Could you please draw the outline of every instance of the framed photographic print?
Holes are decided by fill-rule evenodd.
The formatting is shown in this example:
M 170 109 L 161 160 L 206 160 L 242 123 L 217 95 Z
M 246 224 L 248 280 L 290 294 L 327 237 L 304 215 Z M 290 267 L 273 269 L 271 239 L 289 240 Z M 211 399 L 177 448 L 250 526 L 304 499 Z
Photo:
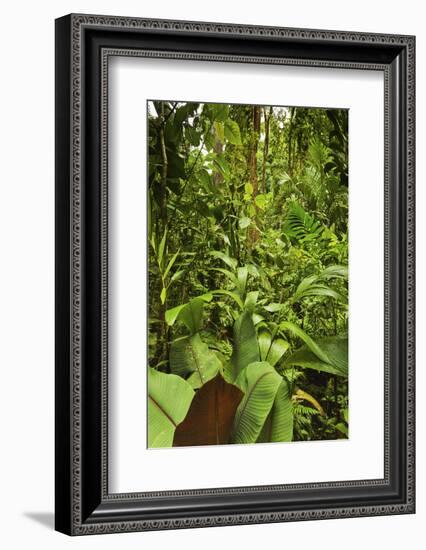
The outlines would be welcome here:
M 414 490 L 414 154 L 415 148 L 414 37 L 72 14 L 56 20 L 56 529 L 70 535 L 414 513 Z

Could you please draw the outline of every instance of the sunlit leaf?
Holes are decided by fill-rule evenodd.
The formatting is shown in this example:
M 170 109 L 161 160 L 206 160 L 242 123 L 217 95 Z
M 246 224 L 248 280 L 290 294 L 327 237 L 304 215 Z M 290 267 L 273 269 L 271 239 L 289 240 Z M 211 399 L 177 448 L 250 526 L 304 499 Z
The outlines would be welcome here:
M 284 363 L 285 366 L 298 366 L 332 374 L 344 377 L 348 377 L 348 339 L 345 337 L 324 337 L 316 340 L 315 346 L 306 344 L 297 350 L 287 358 Z
M 219 122 L 220 121 L 215 121 L 214 126 L 217 138 L 223 143 L 224 141 L 225 135 L 223 123 Z
M 251 222 L 251 219 L 247 217 L 243 217 L 239 219 L 239 228 L 241 229 L 245 229 L 250 226 Z
M 210 254 L 212 256 L 219 259 L 233 269 L 236 269 L 237 265 L 238 265 L 237 260 L 234 259 L 224 253 L 220 251 L 211 251 Z
M 244 304 L 244 309 L 248 311 L 253 312 L 256 305 L 259 294 L 259 291 L 250 291 L 249 293 L 248 291 Z
M 289 332 L 298 337 L 303 341 L 304 341 L 308 349 L 316 355 L 319 359 L 325 363 L 332 364 L 327 354 L 306 332 L 297 325 L 289 321 L 285 321 L 280 323 L 279 327 L 281 331 L 285 331 Z
M 166 374 L 148 367 L 148 447 L 152 448 L 159 447 L 171 447 L 176 428 L 184 419 L 188 411 L 194 395 L 194 391 L 186 381 L 180 377 L 172 374 Z
M 325 279 L 337 277 L 341 277 L 347 279 L 348 277 L 348 268 L 347 266 L 339 265 L 331 265 L 324 269 L 321 274 L 321 278 Z
M 164 232 L 163 236 L 160 242 L 160 244 L 158 250 L 158 261 L 159 265 L 162 265 L 163 263 L 163 257 L 166 243 L 167 235 L 167 229 L 165 229 Z
M 243 311 L 234 323 L 233 330 L 233 350 L 231 358 L 231 362 L 233 369 L 233 379 L 235 380 L 241 371 L 248 365 L 259 360 L 259 349 L 255 329 L 251 315 L 249 311 Z
M 244 397 L 237 410 L 235 417 L 231 439 L 233 443 L 255 443 L 272 408 L 277 392 L 283 378 L 267 362 L 256 362 L 249 365 L 241 371 L 235 383 L 244 392 Z
M 251 195 L 253 194 L 253 185 L 251 183 L 247 182 L 244 186 L 245 192 L 246 194 Z
M 258 334 L 258 341 L 260 356 L 261 361 L 266 361 L 267 356 L 272 342 L 272 338 L 271 333 L 267 330 L 260 330 Z
M 293 406 L 290 394 L 288 383 L 283 379 L 280 384 L 274 399 L 272 408 L 258 437 L 257 442 L 287 442 L 292 441 L 293 435 Z
M 289 348 L 289 342 L 283 339 L 279 338 L 275 338 L 272 343 L 269 350 L 267 355 L 266 360 L 271 366 L 275 366 L 278 363 Z
M 223 289 L 219 289 L 217 290 L 212 291 L 212 294 L 217 295 L 224 295 L 229 297 L 233 299 L 237 304 L 241 310 L 245 307 L 240 297 L 237 293 Z
M 185 377 L 189 376 L 188 383 L 194 388 L 198 388 L 211 379 L 218 373 L 221 367 L 220 361 L 216 356 L 201 339 L 199 333 L 178 339 L 171 343 L 169 360 L 172 373 Z
M 174 282 L 182 278 L 186 271 L 184 270 L 179 270 L 175 272 L 170 279 L 171 282 Z
M 272 304 L 265 305 L 264 308 L 266 311 L 274 313 L 275 312 L 277 312 L 283 309 L 285 306 L 284 304 L 276 303 L 270 303 Z
M 238 280 L 235 274 L 232 272 L 228 270 L 221 268 L 211 268 L 212 271 L 217 271 L 215 272 L 221 273 L 227 277 L 233 284 L 236 288 L 238 285 Z
M 212 301 L 213 293 L 207 293 L 193 299 L 189 302 L 175 307 L 166 311 L 165 318 L 166 322 L 169 326 L 173 326 L 177 319 L 178 319 L 185 323 L 188 329 L 192 332 L 196 332 L 200 327 L 202 315 L 202 311 L 203 303 Z
M 219 104 L 208 104 L 211 115 L 211 119 L 213 120 L 222 121 L 222 122 L 226 120 L 229 114 L 229 105 L 225 103 Z
M 237 278 L 238 284 L 237 288 L 240 295 L 240 296 L 244 296 L 246 289 L 247 280 L 248 276 L 248 270 L 247 266 L 245 266 L 237 268 Z
M 344 424 L 340 422 L 341 423 L 336 424 L 335 428 L 339 431 L 344 435 L 347 437 L 348 435 L 348 427 Z
M 163 275 L 164 279 L 165 279 L 173 266 L 179 254 L 179 249 L 172 257 L 169 261 L 167 266 L 165 270 Z
M 238 124 L 232 120 L 228 119 L 225 121 L 224 134 L 227 141 L 234 145 L 241 145 L 241 139 L 240 130 Z
M 255 203 L 258 208 L 263 209 L 265 208 L 267 199 L 266 200 L 266 196 L 262 194 L 258 194 L 255 198 Z

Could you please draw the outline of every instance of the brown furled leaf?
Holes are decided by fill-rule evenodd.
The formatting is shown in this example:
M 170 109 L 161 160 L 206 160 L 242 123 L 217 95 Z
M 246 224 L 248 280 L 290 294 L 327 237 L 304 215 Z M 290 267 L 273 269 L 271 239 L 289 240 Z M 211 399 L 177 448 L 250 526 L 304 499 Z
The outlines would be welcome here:
M 325 412 L 324 410 L 318 401 L 311 395 L 304 391 L 299 388 L 298 387 L 292 397 L 293 401 L 298 401 L 305 400 L 309 402 L 317 409 L 321 416 L 325 416 Z
M 237 387 L 225 381 L 221 375 L 217 376 L 203 385 L 196 393 L 186 417 L 176 428 L 174 437 L 173 446 L 191 446 L 225 444 L 229 443 L 230 436 L 236 411 L 243 397 L 243 392 Z

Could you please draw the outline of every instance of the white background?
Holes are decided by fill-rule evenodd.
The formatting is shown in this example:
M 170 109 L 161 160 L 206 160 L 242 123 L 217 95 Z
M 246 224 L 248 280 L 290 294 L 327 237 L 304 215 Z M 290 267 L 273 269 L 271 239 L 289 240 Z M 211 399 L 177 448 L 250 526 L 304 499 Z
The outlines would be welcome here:
M 383 73 L 375 71 L 356 71 L 294 67 L 165 60 L 125 57 L 110 60 L 109 142 L 109 231 L 110 235 L 109 258 L 109 389 L 110 492 L 121 492 L 166 490 L 383 478 L 383 138 Z M 349 348 L 350 440 L 284 444 L 187 447 L 168 449 L 146 449 L 146 245 L 141 239 L 146 233 L 146 144 L 144 130 L 146 126 L 146 98 L 168 98 L 169 81 L 173 81 L 173 99 L 214 101 L 338 107 L 349 109 L 349 172 L 350 190 L 349 225 L 350 261 Z M 217 463 L 238 464 L 238 468 L 215 468 Z M 365 311 L 367 306 L 369 331 L 365 331 Z M 267 469 L 253 466 L 268 463 Z
M 419 155 L 417 173 L 418 184 L 417 201 L 419 213 L 425 211 L 425 161 L 422 152 L 426 149 L 425 118 L 426 72 L 426 34 L 421 2 L 359 0 L 355 2 L 302 0 L 286 3 L 267 0 L 260 2 L 217 0 L 213 2 L 160 0 L 154 3 L 104 0 L 88 0 L 83 3 L 57 0 L 50 2 L 19 2 L 4 4 L 1 39 L 1 177 L 0 224 L 2 267 L 0 274 L 1 358 L 0 410 L 1 426 L 0 485 L 0 544 L 6 549 L 37 548 L 49 549 L 76 548 L 186 548 L 257 548 L 266 543 L 289 547 L 314 547 L 319 550 L 359 549 L 360 545 L 396 550 L 424 540 L 425 506 L 425 469 L 418 467 L 418 511 L 416 516 L 371 518 L 138 534 L 100 536 L 72 539 L 52 531 L 53 489 L 53 268 L 54 264 L 53 167 L 54 120 L 53 19 L 70 11 L 138 16 L 189 19 L 380 32 L 417 34 L 417 140 Z M 425 254 L 424 237 L 426 230 L 425 216 L 418 215 L 418 374 L 418 432 L 417 461 L 420 466 L 425 463 L 425 428 L 426 406 L 423 398 L 426 380 L 425 367 Z

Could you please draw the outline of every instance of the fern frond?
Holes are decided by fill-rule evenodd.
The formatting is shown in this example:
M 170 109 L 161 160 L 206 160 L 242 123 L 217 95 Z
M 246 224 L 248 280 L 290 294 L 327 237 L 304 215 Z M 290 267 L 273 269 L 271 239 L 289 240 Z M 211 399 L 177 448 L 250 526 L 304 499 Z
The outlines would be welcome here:
M 323 229 L 322 224 L 312 216 L 306 212 L 302 206 L 297 201 L 289 204 L 289 209 L 283 231 L 288 237 L 292 237 L 302 242 L 318 238 Z

